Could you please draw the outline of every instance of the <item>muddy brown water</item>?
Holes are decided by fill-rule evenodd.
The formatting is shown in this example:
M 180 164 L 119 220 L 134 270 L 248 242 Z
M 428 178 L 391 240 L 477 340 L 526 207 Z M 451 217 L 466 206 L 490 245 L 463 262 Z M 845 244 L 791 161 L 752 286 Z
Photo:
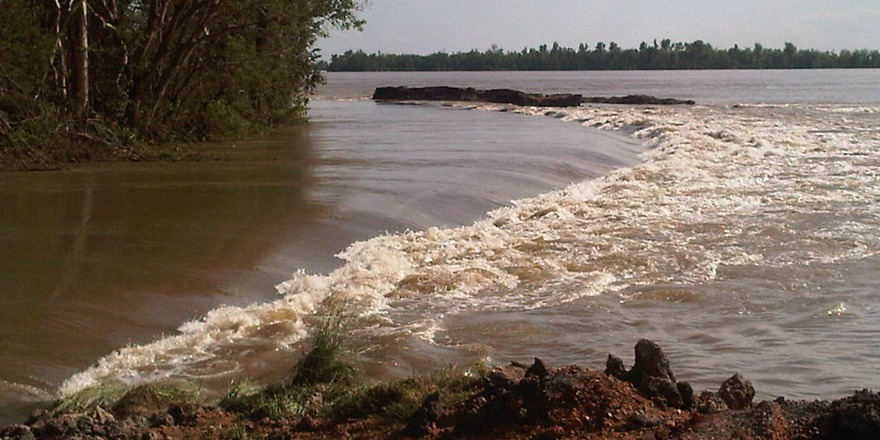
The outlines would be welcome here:
M 274 286 L 298 270 L 322 274 L 341 264 L 334 255 L 351 243 L 389 231 L 469 223 L 487 211 L 515 199 L 599 174 L 636 156 L 631 152 L 612 157 L 582 155 L 583 128 L 550 119 L 433 107 L 428 108 L 319 100 L 312 103 L 312 122 L 242 141 L 200 146 L 202 160 L 173 163 L 103 163 L 75 165 L 63 171 L 0 174 L 0 422 L 20 420 L 30 407 L 51 398 L 62 381 L 119 347 L 151 341 L 222 304 L 243 305 L 277 298 Z M 638 149 L 623 138 L 601 134 L 598 142 Z

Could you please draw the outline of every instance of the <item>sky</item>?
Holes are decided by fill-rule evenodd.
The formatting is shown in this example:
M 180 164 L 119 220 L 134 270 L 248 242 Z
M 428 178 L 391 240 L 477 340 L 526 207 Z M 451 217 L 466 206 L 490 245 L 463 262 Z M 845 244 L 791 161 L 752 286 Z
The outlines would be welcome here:
M 650 43 L 668 38 L 675 42 L 702 40 L 716 48 L 749 47 L 759 42 L 767 48 L 782 48 L 787 41 L 802 49 L 834 50 L 851 49 L 880 49 L 880 0 L 532 0 L 368 0 L 357 16 L 367 21 L 362 31 L 330 30 L 330 35 L 317 43 L 323 57 L 359 49 L 369 52 L 427 54 L 442 51 L 450 53 L 475 49 L 484 51 L 494 46 L 511 52 L 557 42 L 562 46 L 576 48 L 583 42 L 594 48 L 596 42 L 616 42 L 623 48 L 637 48 L 642 41 Z

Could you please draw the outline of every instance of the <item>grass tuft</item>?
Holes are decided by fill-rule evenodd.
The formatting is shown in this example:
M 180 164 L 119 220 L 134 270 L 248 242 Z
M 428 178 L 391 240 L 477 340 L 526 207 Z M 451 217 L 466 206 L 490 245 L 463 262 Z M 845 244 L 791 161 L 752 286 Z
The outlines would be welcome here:
M 314 336 L 310 350 L 295 364 L 288 379 L 279 384 L 266 387 L 260 387 L 246 381 L 233 386 L 219 404 L 225 410 L 241 413 L 256 419 L 264 418 L 277 419 L 309 413 L 317 413 L 324 404 L 325 396 L 342 394 L 342 389 L 355 385 L 359 375 L 353 365 L 344 358 L 345 351 L 344 344 L 348 337 L 344 316 L 335 312 L 324 317 Z
M 357 372 L 350 361 L 344 359 L 344 343 L 348 340 L 349 336 L 345 317 L 339 313 L 333 313 L 324 317 L 314 337 L 311 348 L 303 358 L 299 360 L 293 368 L 291 376 L 285 385 L 290 387 L 312 386 L 322 384 L 354 384 L 358 378 Z
M 225 410 L 243 414 L 254 419 L 269 418 L 275 420 L 291 416 L 304 414 L 306 407 L 301 403 L 309 400 L 304 392 L 298 393 L 286 392 L 279 386 L 260 387 L 245 381 L 234 386 L 221 400 L 218 405 Z
M 104 408 L 110 408 L 123 397 L 131 388 L 119 385 L 100 385 L 87 388 L 65 397 L 55 402 L 51 409 L 53 413 L 68 412 L 91 409 L 100 406 Z
M 481 380 L 490 369 L 481 364 L 469 369 L 451 368 L 437 371 L 427 376 L 405 379 L 389 383 L 382 383 L 375 386 L 351 388 L 334 400 L 329 407 L 327 417 L 333 420 L 341 421 L 377 415 L 393 422 L 406 422 L 421 404 L 426 396 L 439 390 L 441 397 L 441 407 L 455 407 L 461 405 L 479 389 Z
M 85 389 L 59 400 L 50 408 L 53 413 L 84 411 L 100 407 L 107 409 L 125 407 L 123 412 L 146 406 L 159 406 L 177 402 L 198 402 L 201 390 L 190 384 L 160 385 L 148 384 L 133 387 L 120 385 L 99 385 Z

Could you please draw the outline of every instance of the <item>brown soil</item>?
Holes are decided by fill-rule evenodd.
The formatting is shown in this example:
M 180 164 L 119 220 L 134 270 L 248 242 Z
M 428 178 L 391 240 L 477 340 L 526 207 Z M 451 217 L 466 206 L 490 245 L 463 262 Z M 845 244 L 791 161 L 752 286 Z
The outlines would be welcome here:
M 705 391 L 694 397 L 685 383 L 676 383 L 660 348 L 644 339 L 636 349 L 636 365 L 627 372 L 616 357 L 610 356 L 606 372 L 574 366 L 548 368 L 538 358 L 529 366 L 517 363 L 496 368 L 481 378 L 475 392 L 460 404 L 444 407 L 440 391 L 425 395 L 422 405 L 407 418 L 394 419 L 382 414 L 381 405 L 357 417 L 341 420 L 319 415 L 323 412 L 272 419 L 250 419 L 246 414 L 226 411 L 217 407 L 190 403 L 163 403 L 149 392 L 125 397 L 112 407 L 60 413 L 38 412 L 25 424 L 0 428 L 0 439 L 64 438 L 175 439 L 253 438 L 258 439 L 323 439 L 328 438 L 399 439 L 408 438 L 455 439 L 880 439 L 880 395 L 865 390 L 835 401 L 788 401 L 783 398 L 753 403 L 754 389 L 741 377 L 735 374 L 715 392 Z

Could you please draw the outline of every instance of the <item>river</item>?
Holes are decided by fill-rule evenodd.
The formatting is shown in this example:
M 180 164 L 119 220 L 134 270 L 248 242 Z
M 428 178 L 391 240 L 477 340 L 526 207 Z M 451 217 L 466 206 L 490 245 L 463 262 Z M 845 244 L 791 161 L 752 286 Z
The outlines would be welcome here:
M 638 338 L 650 337 L 666 348 L 679 379 L 691 380 L 697 389 L 714 386 L 736 370 L 746 375 L 764 396 L 837 397 L 858 388 L 878 386 L 872 371 L 880 352 L 873 341 L 878 329 L 878 211 L 880 71 L 575 72 L 331 74 L 311 106 L 311 123 L 245 141 L 203 146 L 203 162 L 83 165 L 59 172 L 2 174 L 0 182 L 0 420 L 19 421 L 30 407 L 56 395 L 99 383 L 188 380 L 219 393 L 234 378 L 249 376 L 270 380 L 283 374 L 326 305 L 340 299 L 355 317 L 359 361 L 372 376 L 382 378 L 481 360 L 497 362 L 540 356 L 551 363 L 578 362 L 600 369 L 608 352 L 627 355 Z M 596 106 L 568 109 L 382 104 L 366 100 L 374 86 L 439 84 L 587 95 L 649 94 L 697 100 L 698 106 L 659 108 Z

